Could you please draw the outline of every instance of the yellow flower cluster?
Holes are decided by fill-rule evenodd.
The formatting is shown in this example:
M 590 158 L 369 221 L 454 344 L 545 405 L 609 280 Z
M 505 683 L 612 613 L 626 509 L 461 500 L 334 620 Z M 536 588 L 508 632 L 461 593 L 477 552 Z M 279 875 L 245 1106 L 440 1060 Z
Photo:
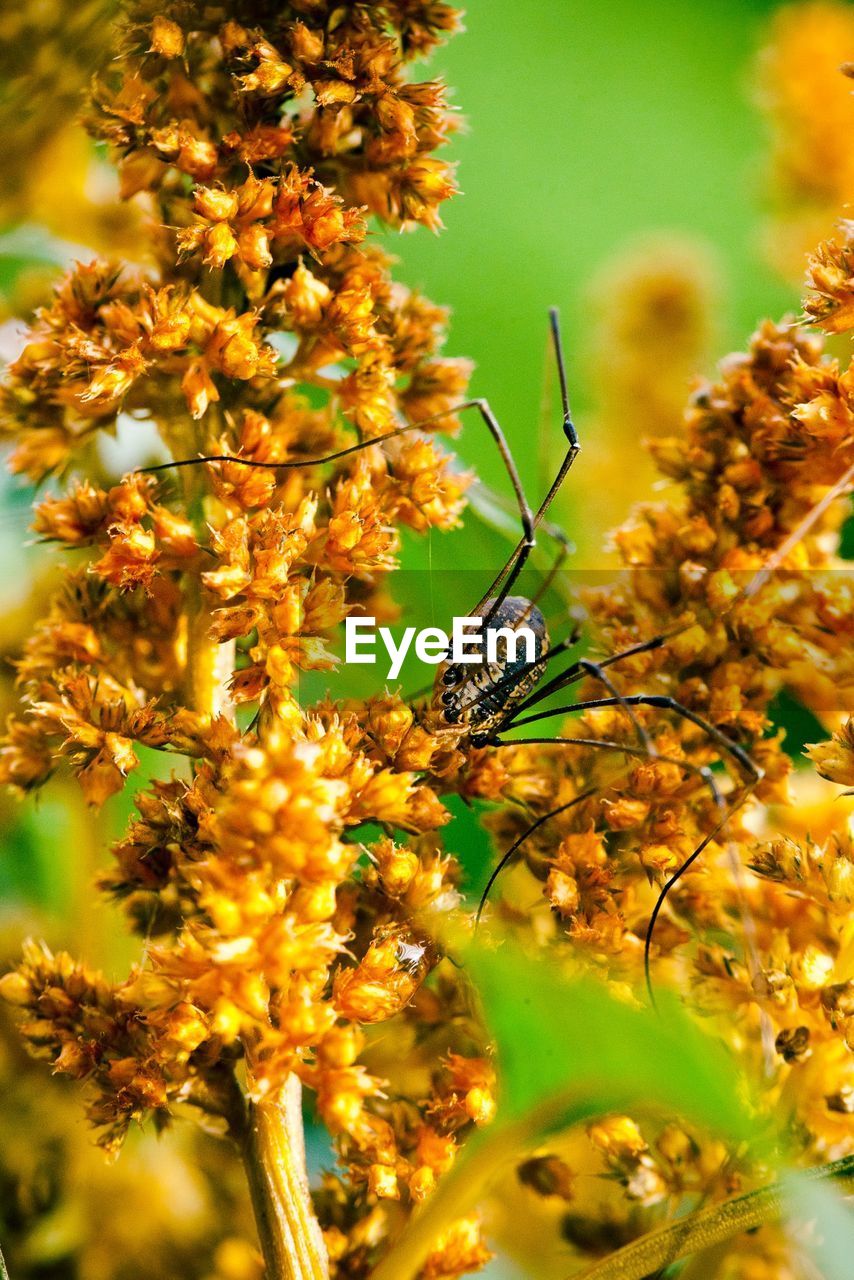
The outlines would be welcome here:
M 16 1030 L 4 1015 L 0 1023 L 0 1072 L 4 1101 L 0 1132 L 0 1178 L 3 1188 L 3 1247 L 6 1260 L 19 1276 L 35 1276 L 40 1270 L 77 1267 L 93 1280 L 112 1280 L 118 1256 L 126 1276 L 139 1278 L 177 1273 L 200 1280 L 260 1280 L 263 1264 L 255 1246 L 235 1235 L 235 1224 L 251 1212 L 239 1167 L 222 1161 L 222 1141 L 187 1124 L 165 1145 L 153 1129 L 129 1142 L 120 1162 L 107 1162 L 80 1121 L 79 1100 L 65 1078 L 48 1076 L 43 1064 L 25 1056 Z
M 804 518 L 854 465 L 850 340 L 854 325 L 850 225 L 843 223 L 838 238 L 820 246 L 811 260 L 806 313 L 826 331 L 849 338 L 848 359 L 824 354 L 821 337 L 792 322 L 762 325 L 746 354 L 727 358 L 716 381 L 700 386 L 689 403 L 679 436 L 653 438 L 649 446 L 660 470 L 679 486 L 672 501 L 641 505 L 613 537 L 625 569 L 616 584 L 585 593 L 601 648 L 610 655 L 663 634 L 665 642 L 609 668 L 620 694 L 651 693 L 675 700 L 718 730 L 718 742 L 689 719 L 639 707 L 636 716 L 658 755 L 649 757 L 626 710 L 616 705 L 586 711 L 563 727 L 567 745 L 518 746 L 501 752 L 506 796 L 521 800 L 526 776 L 550 780 L 540 795 L 528 790 L 526 812 L 503 807 L 490 819 L 502 847 L 509 848 L 540 814 L 567 807 L 529 834 L 519 851 L 525 862 L 504 879 L 503 915 L 555 941 L 569 938 L 576 962 L 591 964 L 617 983 L 638 978 L 649 916 L 661 888 L 711 835 L 701 857 L 672 886 L 652 938 L 653 979 L 682 987 L 763 1085 L 762 1105 L 795 1136 L 806 1164 L 834 1158 L 854 1150 L 854 996 L 852 909 L 854 902 L 854 819 L 827 788 L 814 799 L 814 777 L 793 768 L 780 734 L 771 732 L 775 698 L 786 691 L 837 733 L 809 750 L 818 771 L 835 784 L 854 787 L 854 687 L 852 575 L 837 555 L 839 531 L 849 504 L 836 498 L 801 538 Z M 693 1186 L 714 1199 L 763 1179 L 724 1150 L 701 1160 L 698 1139 L 682 1135 L 687 1152 L 675 1163 L 654 1149 L 661 1143 L 624 1116 L 597 1126 L 590 1139 L 625 1190 L 625 1203 L 614 1205 L 609 1248 L 648 1229 Z M 777 1275 L 782 1239 L 767 1231 L 747 1251 L 758 1274 Z M 603 1219 L 580 1195 L 571 1215 L 579 1248 L 593 1247 L 583 1232 Z M 720 803 L 697 768 L 721 760 L 731 778 L 718 777 L 730 815 L 722 828 Z M 599 680 L 587 679 L 579 696 L 594 699 L 608 695 Z M 738 754 L 744 750 L 764 773 L 755 785 Z M 541 884 L 541 907 L 530 910 L 532 877 Z M 577 1151 L 566 1176 L 590 1159 Z M 551 1173 L 537 1194 L 555 1196 Z M 590 741 L 620 743 L 625 750 L 597 748 Z
M 347 1173 L 316 1197 L 333 1274 L 365 1274 L 407 1212 L 429 1194 L 467 1129 L 492 1118 L 492 1076 L 466 1018 L 444 1016 L 462 1000 L 458 980 L 421 996 L 421 984 L 438 960 L 431 917 L 456 905 L 457 868 L 432 835 L 449 817 L 435 790 L 417 778 L 432 754 L 389 752 L 395 712 L 382 704 L 301 710 L 292 691 L 300 672 L 334 666 L 329 636 L 350 610 L 370 610 L 396 560 L 400 525 L 419 531 L 456 525 L 468 483 L 428 433 L 409 433 L 354 454 L 347 449 L 424 418 L 453 431 L 470 366 L 440 355 L 446 313 L 391 280 L 389 257 L 364 241 L 370 213 L 395 226 L 440 226 L 439 204 L 455 191 L 450 166 L 433 155 L 455 125 L 439 81 L 413 82 L 407 68 L 459 25 L 456 10 L 432 0 L 341 6 L 321 1 L 235 9 L 126 3 L 113 59 L 105 60 L 91 91 L 87 123 L 118 163 L 122 193 L 148 218 L 150 270 L 98 261 L 75 266 L 39 314 L 0 394 L 2 429 L 15 445 L 11 466 L 37 480 L 74 466 L 83 476 L 37 506 L 36 531 L 76 560 L 17 664 L 21 703 L 0 753 L 3 780 L 26 792 L 68 761 L 93 806 L 123 787 L 144 746 L 190 762 L 137 796 L 137 811 L 101 887 L 123 901 L 146 946 L 143 964 L 114 984 L 65 955 L 30 944 L 19 968 L 2 979 L 2 994 L 24 1014 L 23 1035 L 31 1050 L 83 1084 L 101 1144 L 115 1150 L 135 1120 L 164 1124 L 183 1106 L 246 1146 L 252 1109 L 275 1108 L 294 1079 L 309 1087 Z M 214 453 L 223 460 L 167 476 L 106 477 L 97 449 L 99 434 L 143 422 L 154 423 L 171 459 Z M 387 1095 L 385 1077 L 364 1065 L 369 1028 L 399 1014 L 433 1047 L 414 1079 Z M 450 1276 L 481 1266 L 487 1255 L 476 1219 L 461 1220 L 431 1257 L 431 1274 Z M 237 727 L 235 709 L 246 702 L 258 708 L 249 730 Z M 264 1168 L 249 1175 L 256 1194 L 276 1173 Z M 334 464 L 310 460 L 345 450 Z
M 828 225 L 854 198 L 854 159 L 848 141 L 854 121 L 854 103 L 849 82 L 839 75 L 840 65 L 854 60 L 854 17 L 849 6 L 836 0 L 804 0 L 781 7 L 774 17 L 758 63 L 758 96 L 771 131 L 771 218 L 768 238 L 770 255 L 774 264 L 798 281 L 802 280 L 804 255 L 811 250 Z
M 656 695 L 655 708 L 593 707 L 571 723 L 564 742 L 477 748 L 432 706 L 410 706 L 396 694 L 303 708 L 294 693 L 300 673 L 334 667 L 331 635 L 350 612 L 385 613 L 384 583 L 396 563 L 401 529 L 453 528 L 468 486 L 428 430 L 453 428 L 470 369 L 441 355 L 444 311 L 392 281 L 389 257 L 365 241 L 368 217 L 435 228 L 454 180 L 435 153 L 454 127 L 441 82 L 413 82 L 410 65 L 458 26 L 458 13 L 438 0 L 224 6 L 126 0 L 118 40 L 89 94 L 88 125 L 119 166 L 122 193 L 148 221 L 148 269 L 98 261 L 74 267 L 38 315 L 0 393 L 0 427 L 13 443 L 12 467 L 36 480 L 77 470 L 65 491 L 38 504 L 35 528 L 74 562 L 17 664 L 20 703 L 0 752 L 0 778 L 25 793 L 68 764 L 93 806 L 122 789 L 145 747 L 175 757 L 175 773 L 146 787 L 101 889 L 123 902 L 145 951 L 127 978 L 113 983 L 67 955 L 31 943 L 0 991 L 20 1012 L 27 1047 L 85 1086 L 89 1116 L 106 1148 L 117 1150 L 135 1121 L 166 1125 L 180 1108 L 234 1139 L 245 1159 L 266 1265 L 276 1273 L 275 1214 L 301 1216 L 316 1276 L 366 1277 L 451 1164 L 468 1133 L 494 1118 L 494 1071 L 463 974 L 439 952 L 437 919 L 460 908 L 458 865 L 441 844 L 449 797 L 499 803 L 490 820 L 502 848 L 527 835 L 499 907 L 518 929 L 625 988 L 642 974 L 646 926 L 660 889 L 705 847 L 671 889 L 652 940 L 654 981 L 679 981 L 751 1070 L 769 1073 L 764 1105 L 783 1111 L 806 1159 L 827 1159 L 852 1150 L 854 833 L 820 806 L 808 827 L 797 815 L 801 782 L 772 727 L 775 698 L 792 693 L 836 735 L 811 749 L 817 769 L 835 784 L 854 787 L 852 588 L 835 555 L 843 503 L 833 502 L 801 538 L 802 520 L 854 464 L 852 369 L 804 325 L 768 323 L 694 395 L 676 432 L 653 439 L 650 452 L 676 496 L 640 507 L 613 537 L 624 574 L 586 599 L 598 643 L 609 653 L 647 646 L 612 667 L 619 693 Z M 671 1124 L 650 1137 L 627 1115 L 592 1125 L 585 1150 L 621 1193 L 610 1222 L 576 1204 L 563 1236 L 590 1253 L 641 1230 L 654 1212 L 678 1211 L 688 1196 L 725 1196 L 762 1179 L 720 1144 Z M 269 1208 L 302 1135 L 287 1132 L 272 1160 L 263 1145 L 271 1123 L 287 1126 L 294 1086 L 308 1088 L 341 1163 L 308 1201 L 302 1168 L 291 1169 L 291 1201 Z M 846 225 L 813 256 L 807 319 L 844 341 L 854 328 L 853 230 Z M 210 460 L 155 475 L 108 476 L 98 452 L 100 433 L 156 426 L 169 463 Z M 478 1217 L 462 1216 L 435 1243 L 422 1275 L 451 1278 L 482 1267 L 488 1256 Z M 519 1167 L 523 1187 L 565 1205 L 578 1195 L 574 1160 L 546 1152 Z M 702 341 L 702 307 L 681 282 L 690 349 Z M 611 688 L 589 675 L 567 697 L 602 698 Z M 761 1273 L 776 1258 L 774 1240 L 751 1245 Z M 644 371 L 620 369 L 627 387 Z

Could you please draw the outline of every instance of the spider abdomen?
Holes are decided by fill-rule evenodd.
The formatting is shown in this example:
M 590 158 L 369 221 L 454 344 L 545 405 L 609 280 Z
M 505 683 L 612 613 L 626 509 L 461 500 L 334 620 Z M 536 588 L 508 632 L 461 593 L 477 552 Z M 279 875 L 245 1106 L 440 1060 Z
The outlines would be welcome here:
M 497 605 L 494 599 L 488 600 L 476 614 L 486 620 L 479 637 L 468 642 L 469 661 L 463 663 L 450 658 L 438 667 L 430 718 L 440 726 L 485 737 L 497 731 L 500 725 L 535 686 L 543 671 L 543 658 L 548 649 L 548 634 L 544 618 L 538 607 L 527 598 L 510 596 Z

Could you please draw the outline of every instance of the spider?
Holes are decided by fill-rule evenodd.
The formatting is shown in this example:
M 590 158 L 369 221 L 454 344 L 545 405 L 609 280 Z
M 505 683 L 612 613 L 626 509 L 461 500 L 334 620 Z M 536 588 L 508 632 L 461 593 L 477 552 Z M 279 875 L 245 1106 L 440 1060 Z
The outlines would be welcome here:
M 550 487 L 535 511 L 527 500 L 509 444 L 487 399 L 472 399 L 439 413 L 320 457 L 281 462 L 262 462 L 227 454 L 199 456 L 143 468 L 146 473 L 219 462 L 283 471 L 337 461 L 471 409 L 476 410 L 499 452 L 518 507 L 522 536 L 470 615 L 484 620 L 479 647 L 468 650 L 475 657 L 464 668 L 448 654 L 438 666 L 431 699 L 421 714 L 424 727 L 460 749 L 544 744 L 574 746 L 658 759 L 697 777 L 708 789 L 719 816 L 710 831 L 661 887 L 647 926 L 644 944 L 644 970 L 650 998 L 654 1001 L 650 964 L 654 928 L 670 891 L 748 799 L 762 778 L 762 770 L 745 750 L 709 721 L 670 695 L 654 693 L 621 694 L 608 671 L 627 659 L 662 647 L 689 624 L 633 645 L 596 662 L 580 656 L 543 683 L 547 666 L 579 642 L 578 629 L 552 645 L 538 602 L 566 554 L 569 543 L 564 533 L 545 518 L 582 448 L 571 413 L 558 310 L 549 311 L 550 332 L 558 374 L 565 452 Z M 737 770 L 740 782 L 725 796 L 710 768 L 659 754 L 634 708 L 651 708 L 670 713 L 702 730 L 722 759 Z M 605 707 L 620 707 L 631 723 L 637 742 L 556 736 L 508 737 L 509 732 L 552 718 Z M 853 466 L 814 508 L 737 597 L 743 599 L 754 593 L 833 501 L 852 486 Z M 534 547 L 538 530 L 546 532 L 560 543 L 559 556 L 534 599 L 512 593 Z M 591 797 L 595 788 L 540 816 L 505 852 L 490 874 L 477 911 L 478 921 L 497 877 L 531 836 L 547 822 Z M 605 696 L 568 702 L 537 711 L 539 703 L 586 678 L 600 683 Z M 519 661 L 508 642 L 524 626 L 536 636 L 533 660 Z M 491 663 L 487 658 L 486 633 L 491 627 L 500 632 Z

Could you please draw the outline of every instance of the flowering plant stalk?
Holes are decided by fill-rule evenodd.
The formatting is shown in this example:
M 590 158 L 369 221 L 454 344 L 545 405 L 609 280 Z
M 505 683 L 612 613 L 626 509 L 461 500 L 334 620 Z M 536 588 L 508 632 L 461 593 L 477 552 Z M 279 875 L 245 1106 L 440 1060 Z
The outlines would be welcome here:
M 772 717 L 781 690 L 797 696 L 827 727 L 811 758 L 833 784 L 854 785 L 851 581 L 837 556 L 843 501 L 803 524 L 854 465 L 850 335 L 854 325 L 854 248 L 848 223 L 813 255 L 804 324 L 769 322 L 691 398 L 678 434 L 655 437 L 651 455 L 673 486 L 667 500 L 641 506 L 613 537 L 625 573 L 586 599 L 595 644 L 610 653 L 647 646 L 613 669 L 620 693 L 676 699 L 690 717 L 616 705 L 587 708 L 562 740 L 475 747 L 438 730 L 436 716 L 392 693 L 302 706 L 296 695 L 300 673 L 333 669 L 332 635 L 349 614 L 391 615 L 385 582 L 397 563 L 400 531 L 456 527 L 468 485 L 430 432 L 454 430 L 470 367 L 441 354 L 446 313 L 393 280 L 390 259 L 366 238 L 369 217 L 394 227 L 439 227 L 439 205 L 455 191 L 450 167 L 435 155 L 455 126 L 441 81 L 414 82 L 411 65 L 459 26 L 457 11 L 436 0 L 155 5 L 126 0 L 112 50 L 92 83 L 85 116 L 146 221 L 137 262 L 76 265 L 38 315 L 2 389 L 2 428 L 13 441 L 12 468 L 35 479 L 69 475 L 65 493 L 38 502 L 35 531 L 66 549 L 73 564 L 17 664 L 20 701 L 0 756 L 3 780 L 23 792 L 70 768 L 94 807 L 126 786 L 146 750 L 176 766 L 144 787 L 100 888 L 123 904 L 142 945 L 138 966 L 118 982 L 33 942 L 0 990 L 21 1011 L 27 1047 L 84 1086 L 88 1116 L 107 1152 L 118 1152 L 132 1124 L 189 1116 L 228 1139 L 243 1161 L 268 1277 L 389 1275 L 420 1205 L 419 1272 L 429 1280 L 475 1272 L 490 1256 L 473 1204 L 442 1210 L 429 1243 L 423 1239 L 430 1198 L 469 1135 L 495 1118 L 495 1061 L 464 970 L 441 952 L 446 918 L 466 921 L 458 864 L 439 839 L 451 796 L 484 807 L 501 850 L 520 848 L 495 910 L 526 951 L 554 968 L 600 975 L 622 1005 L 638 1003 L 647 922 L 663 885 L 673 882 L 650 948 L 655 983 L 677 985 L 732 1053 L 744 1082 L 763 1081 L 753 1104 L 757 1128 L 775 1127 L 797 1160 L 816 1166 L 853 1152 L 854 834 L 814 778 L 795 775 Z M 507 1157 L 532 1222 L 543 1208 L 583 1257 L 608 1252 L 695 1206 L 767 1188 L 775 1171 L 753 1152 L 682 1119 L 638 1119 L 615 1108 L 549 1147 Z M 719 763 L 721 740 L 757 762 L 763 778 L 721 817 L 704 771 Z M 309 1192 L 302 1127 L 303 1090 L 334 1141 L 340 1169 Z M 219 459 L 166 472 L 110 476 L 98 440 L 113 431 L 140 442 L 140 462 Z M 737 1245 L 737 1274 L 785 1276 L 783 1237 L 768 1232 Z M 607 1209 L 581 1187 L 588 1171 L 609 1176 Z M 414 422 L 425 429 L 351 451 Z M 770 560 L 777 567 L 756 590 L 743 590 Z M 831 358 L 815 329 L 842 337 Z M 602 697 L 592 679 L 579 696 Z
M 451 1058 L 429 1101 L 385 1104 L 381 1081 L 360 1064 L 361 1026 L 392 1016 L 410 999 L 421 975 L 399 961 L 418 914 L 455 901 L 455 868 L 430 835 L 447 817 L 435 794 L 413 772 L 428 761 L 427 746 L 383 754 L 363 730 L 367 716 L 382 736 L 403 735 L 405 706 L 380 700 L 360 715 L 326 704 L 306 714 L 292 694 L 298 671 L 330 669 L 329 631 L 352 609 L 381 608 L 381 581 L 395 562 L 399 526 L 449 528 L 457 522 L 465 485 L 427 434 L 332 465 L 277 473 L 233 465 L 183 472 L 174 484 L 136 473 L 110 485 L 97 452 L 98 433 L 154 423 L 171 458 L 232 451 L 253 460 L 293 462 L 443 411 L 460 399 L 469 366 L 439 356 L 445 313 L 392 281 L 387 256 L 364 241 L 369 213 L 394 226 L 439 226 L 438 205 L 455 190 L 449 166 L 433 156 L 454 125 L 441 82 L 412 82 L 406 67 L 457 27 L 457 12 L 443 4 L 241 6 L 241 21 L 198 5 L 125 5 L 114 49 L 92 84 L 86 122 L 119 164 L 122 195 L 145 207 L 148 233 L 136 266 L 99 261 L 75 267 L 40 314 L 3 390 L 4 430 L 17 441 L 11 467 L 36 479 L 75 467 L 66 495 L 38 504 L 36 532 L 82 554 L 18 666 L 25 711 L 11 723 L 2 766 L 5 779 L 24 791 L 41 785 L 63 759 L 71 764 L 90 804 L 101 805 L 136 769 L 139 745 L 189 760 L 190 766 L 146 789 L 102 889 L 125 902 L 131 923 L 148 942 L 143 965 L 114 985 L 67 956 L 29 945 L 21 970 L 3 980 L 4 995 L 31 1013 L 23 1034 L 59 1070 L 86 1082 L 89 1116 L 107 1150 L 117 1150 L 134 1119 L 166 1124 L 176 1107 L 189 1107 L 229 1133 L 243 1151 L 268 1273 L 318 1276 L 378 1252 L 388 1226 L 375 1197 L 418 1203 L 453 1156 L 456 1130 L 487 1113 L 489 1087 L 475 1089 L 486 1068 L 470 1055 Z M 300 1110 L 301 1085 L 307 1084 L 354 1177 L 348 1187 L 332 1178 L 323 1197 L 324 1241 L 306 1188 Z M 381 840 L 367 874 L 353 876 L 362 848 L 345 833 L 369 821 L 422 836 L 409 849 Z M 475 1261 L 483 1247 L 467 1225 L 460 1246 Z M 249 730 L 238 728 L 238 710 L 249 702 L 258 708 Z

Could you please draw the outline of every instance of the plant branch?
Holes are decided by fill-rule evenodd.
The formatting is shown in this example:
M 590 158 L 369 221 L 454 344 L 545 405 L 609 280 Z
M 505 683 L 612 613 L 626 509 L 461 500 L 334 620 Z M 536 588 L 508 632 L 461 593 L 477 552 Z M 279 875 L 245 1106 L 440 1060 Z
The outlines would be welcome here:
M 572 1280 L 641 1280 L 686 1255 L 706 1250 L 736 1235 L 777 1219 L 784 1211 L 787 1194 L 785 1183 L 776 1183 L 730 1200 L 698 1210 L 671 1224 L 648 1233 L 580 1273 L 574 1275 Z M 798 1177 L 816 1181 L 832 1180 L 848 1191 L 854 1191 L 854 1156 L 849 1156 L 835 1162 L 798 1172 Z
M 328 1280 L 327 1255 L 321 1231 L 313 1210 L 306 1173 L 301 1101 L 301 1083 L 291 1074 L 280 1094 L 249 1105 L 243 1155 L 258 1232 L 266 1267 L 266 1280 Z
M 324 1241 L 311 1201 L 306 1169 L 300 1080 L 293 1074 L 288 1077 L 280 1092 L 255 1104 L 236 1099 L 232 1111 L 238 1115 L 241 1149 L 268 1280 L 328 1280 L 328 1262 Z M 192 580 L 188 590 L 187 691 L 193 706 L 204 714 L 234 716 L 227 683 L 234 666 L 234 644 L 220 645 L 211 636 L 211 616 L 198 580 Z

